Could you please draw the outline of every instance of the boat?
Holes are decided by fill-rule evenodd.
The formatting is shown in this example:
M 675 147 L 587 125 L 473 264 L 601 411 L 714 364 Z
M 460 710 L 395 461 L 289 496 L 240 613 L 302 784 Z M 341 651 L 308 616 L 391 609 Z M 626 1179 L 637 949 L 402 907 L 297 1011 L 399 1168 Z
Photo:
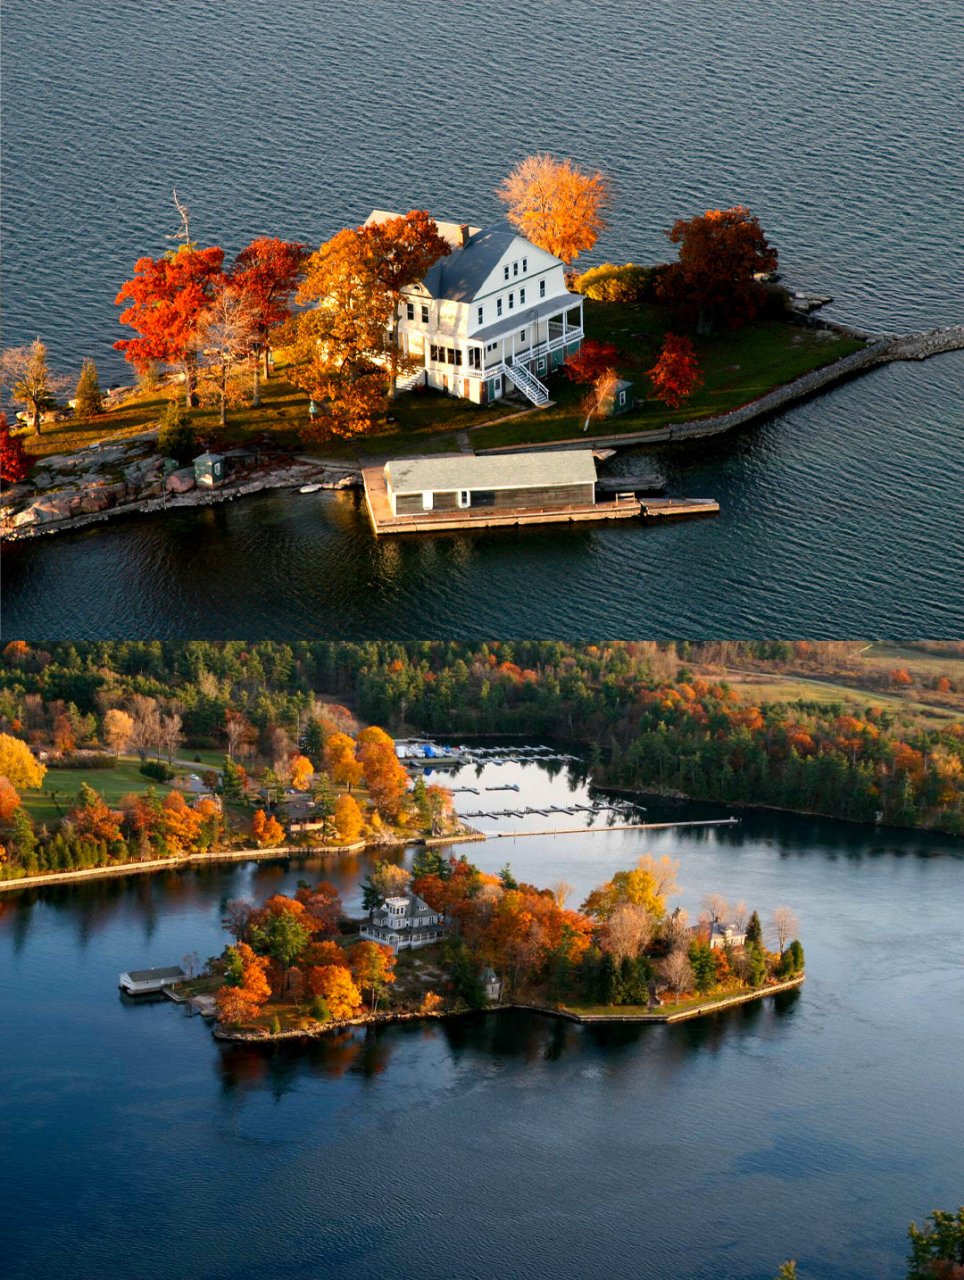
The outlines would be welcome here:
M 319 483 L 310 483 L 299 487 L 299 493 L 304 494 L 311 494 L 319 491 L 323 486 Z

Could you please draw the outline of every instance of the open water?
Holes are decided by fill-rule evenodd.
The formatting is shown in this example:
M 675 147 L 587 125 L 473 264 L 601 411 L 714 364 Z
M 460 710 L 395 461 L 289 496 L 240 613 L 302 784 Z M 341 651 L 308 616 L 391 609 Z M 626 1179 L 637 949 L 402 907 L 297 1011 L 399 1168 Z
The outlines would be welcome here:
M 791 283 L 835 295 L 834 316 L 878 331 L 908 330 L 964 320 L 961 199 L 964 14 L 958 0 L 719 4 L 706 0 L 678 6 L 595 0 L 418 3 L 414 0 L 287 0 L 280 4 L 119 0 L 17 0 L 5 12 L 5 343 L 47 338 L 56 365 L 73 372 L 92 354 L 108 383 L 128 374 L 111 345 L 120 333 L 112 298 L 139 254 L 162 252 L 176 224 L 171 187 L 190 205 L 193 235 L 233 252 L 262 231 L 318 242 L 377 206 L 418 207 L 483 223 L 500 215 L 493 189 L 519 158 L 539 148 L 568 153 L 611 174 L 617 195 L 611 225 L 594 258 L 662 260 L 674 217 L 744 201 L 762 218 Z M 719 498 L 720 518 L 661 530 L 642 527 L 450 537 L 377 545 L 349 500 L 271 495 L 219 510 L 140 520 L 8 549 L 4 566 L 4 634 L 38 637 L 318 636 L 345 637 L 803 634 L 962 635 L 962 353 L 921 365 L 889 367 L 723 442 L 677 449 L 658 458 L 675 492 Z

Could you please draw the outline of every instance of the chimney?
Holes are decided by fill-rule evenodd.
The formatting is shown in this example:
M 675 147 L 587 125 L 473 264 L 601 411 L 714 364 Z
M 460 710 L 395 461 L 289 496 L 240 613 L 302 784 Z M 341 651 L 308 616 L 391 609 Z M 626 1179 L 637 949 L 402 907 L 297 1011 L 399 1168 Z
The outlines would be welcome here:
M 458 230 L 458 242 L 459 246 L 464 246 L 469 238 L 469 224 L 460 224 Z

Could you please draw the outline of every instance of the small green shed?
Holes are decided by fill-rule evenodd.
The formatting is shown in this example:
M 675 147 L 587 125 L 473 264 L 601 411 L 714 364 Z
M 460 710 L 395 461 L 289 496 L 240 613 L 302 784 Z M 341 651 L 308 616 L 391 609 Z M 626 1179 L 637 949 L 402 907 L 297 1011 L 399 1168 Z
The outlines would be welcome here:
M 633 382 L 621 378 L 614 387 L 612 404 L 608 416 L 617 416 L 630 411 L 633 406 Z
M 222 455 L 206 452 L 194 459 L 193 464 L 196 484 L 200 487 L 218 487 L 223 483 L 225 474 L 225 461 Z

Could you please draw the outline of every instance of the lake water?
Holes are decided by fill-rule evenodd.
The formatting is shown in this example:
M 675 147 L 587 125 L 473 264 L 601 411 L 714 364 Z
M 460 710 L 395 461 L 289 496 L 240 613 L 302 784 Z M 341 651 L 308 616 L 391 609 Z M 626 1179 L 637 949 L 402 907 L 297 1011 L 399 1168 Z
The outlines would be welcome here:
M 627 0 L 575 0 L 543 7 L 455 0 L 431 10 L 413 0 L 206 4 L 20 0 L 5 21 L 5 343 L 45 336 L 57 366 L 76 371 L 84 354 L 95 355 L 107 383 L 128 376 L 111 343 L 120 333 L 111 299 L 139 253 L 161 253 L 177 223 L 169 193 L 174 185 L 191 208 L 193 234 L 234 251 L 263 231 L 317 242 L 378 206 L 426 206 L 440 215 L 486 221 L 500 215 L 493 188 L 519 158 L 539 148 L 565 151 L 612 174 L 617 201 L 595 258 L 654 260 L 667 256 L 664 232 L 676 216 L 743 200 L 762 218 L 792 283 L 835 295 L 834 316 L 881 331 L 964 321 L 960 183 L 964 15 L 957 0 L 910 6 L 900 0 L 773 6 L 758 0 L 725 12 L 712 0 L 643 9 Z M 4 633 L 36 637 L 229 636 L 619 635 L 962 634 L 961 405 L 964 353 L 916 366 L 889 367 L 729 440 L 660 454 L 673 491 L 719 498 L 721 518 L 667 529 L 627 528 L 484 535 L 377 544 L 350 501 L 286 495 L 16 546 L 5 556 Z
M 244 1280 L 264 1276 L 372 1280 L 398 1274 L 425 1280 L 606 1276 L 618 1280 L 770 1280 L 780 1260 L 795 1255 L 807 1280 L 899 1280 L 909 1218 L 959 1203 L 964 1179 L 964 1030 L 959 919 L 964 870 L 961 842 L 776 815 L 748 815 L 739 827 L 535 837 L 465 845 L 469 857 L 493 872 L 508 860 L 520 879 L 571 882 L 575 899 L 647 850 L 680 858 L 684 904 L 693 910 L 709 890 L 745 897 L 765 917 L 778 903 L 791 903 L 801 916 L 808 977 L 800 993 L 676 1027 L 589 1028 L 518 1014 L 352 1033 L 297 1047 L 219 1046 L 202 1020 L 167 1002 L 130 1004 L 116 990 L 117 973 L 130 966 L 176 963 L 185 952 L 215 953 L 225 943 L 219 916 L 228 897 L 291 891 L 299 877 L 330 876 L 354 909 L 368 858 L 348 858 L 331 867 L 274 862 L 187 869 L 0 896 L 0 1196 L 5 1207 L 3 1271 L 12 1280 L 123 1275 L 126 1280 Z M 506 781 L 520 780 L 519 804 L 566 806 L 586 796 L 579 765 L 557 770 L 504 766 Z M 651 820 L 720 816 L 719 809 L 648 802 Z M 467 770 L 453 785 L 480 785 Z

